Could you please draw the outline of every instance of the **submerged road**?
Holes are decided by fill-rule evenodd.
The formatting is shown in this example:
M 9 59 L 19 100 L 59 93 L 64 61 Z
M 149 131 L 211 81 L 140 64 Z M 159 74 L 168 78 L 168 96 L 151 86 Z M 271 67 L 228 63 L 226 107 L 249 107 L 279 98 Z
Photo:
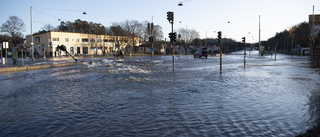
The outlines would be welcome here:
M 211 56 L 206 59 L 194 58 L 190 55 L 175 56 L 176 69 L 172 72 L 172 56 L 160 56 L 154 57 L 154 61 L 150 61 L 150 57 L 141 57 L 125 58 L 124 61 L 100 58 L 84 62 L 78 65 L 22 72 L 0 74 L 0 136 L 273 136 L 277 137 L 286 136 L 295 136 L 305 131 L 320 122 L 320 75 L 318 69 L 310 68 L 307 57 L 294 57 L 278 54 L 276 61 L 269 56 L 259 57 L 253 52 L 251 56 L 247 56 L 247 68 L 243 67 L 243 55 L 224 55 L 223 60 L 223 69 L 220 75 L 219 56 Z

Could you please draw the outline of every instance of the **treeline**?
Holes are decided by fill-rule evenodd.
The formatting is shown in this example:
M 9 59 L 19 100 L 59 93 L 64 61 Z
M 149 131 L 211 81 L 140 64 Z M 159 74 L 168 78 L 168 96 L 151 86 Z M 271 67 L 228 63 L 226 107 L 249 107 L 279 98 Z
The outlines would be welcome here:
M 311 42 L 310 38 L 310 34 L 311 26 L 310 24 L 306 22 L 303 22 L 290 28 L 290 30 L 285 30 L 279 33 L 276 33 L 276 35 L 268 40 L 261 43 L 264 47 L 265 45 L 265 49 L 268 50 L 274 49 L 275 45 L 277 45 L 277 50 L 278 52 L 291 54 L 292 50 L 295 52 L 299 47 L 310 47 Z
M 41 31 L 40 32 L 52 31 L 52 30 L 57 31 L 70 32 L 81 33 L 105 35 L 121 36 L 136 37 L 140 37 L 147 40 L 151 35 L 151 23 L 147 21 L 140 22 L 135 20 L 127 20 L 123 22 L 114 22 L 108 27 L 106 27 L 100 23 L 96 23 L 84 21 L 78 19 L 73 22 L 69 21 L 66 22 L 62 21 L 59 23 L 61 24 L 56 27 L 51 26 L 53 25 L 47 24 L 43 26 Z M 153 34 L 154 38 L 159 40 L 163 39 L 162 29 L 161 26 L 157 25 L 153 25 Z
M 106 27 L 103 25 L 99 23 L 95 23 L 91 22 L 83 21 L 79 19 L 78 19 L 73 22 L 67 21 L 68 22 L 61 21 L 59 26 L 57 28 L 58 31 L 71 32 L 81 33 L 96 34 L 106 34 Z

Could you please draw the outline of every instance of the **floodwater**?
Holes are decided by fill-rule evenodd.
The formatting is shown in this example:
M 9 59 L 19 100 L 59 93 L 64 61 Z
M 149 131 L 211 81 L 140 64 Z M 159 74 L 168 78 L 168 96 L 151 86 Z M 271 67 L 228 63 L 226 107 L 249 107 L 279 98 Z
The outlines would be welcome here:
M 247 57 L 247 67 L 244 69 L 243 55 L 223 55 L 223 69 L 221 75 L 219 69 L 219 56 L 211 56 L 206 59 L 194 58 L 190 55 L 175 56 L 175 71 L 172 71 L 172 56 L 156 56 L 152 62 L 149 57 L 139 57 L 125 58 L 125 61 L 115 61 L 110 58 L 87 59 L 82 65 L 23 72 L 0 74 L 0 136 L 175 136 L 273 136 L 277 137 L 286 136 L 294 136 L 304 132 L 320 122 L 320 83 L 319 70 L 309 67 L 308 58 L 278 54 L 276 60 L 270 56 L 260 57 L 253 53 Z

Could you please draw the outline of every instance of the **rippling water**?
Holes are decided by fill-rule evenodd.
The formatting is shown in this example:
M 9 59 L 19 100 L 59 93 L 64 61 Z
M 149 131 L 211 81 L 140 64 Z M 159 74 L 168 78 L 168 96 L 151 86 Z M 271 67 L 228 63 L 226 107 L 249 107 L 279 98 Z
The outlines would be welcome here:
M 277 55 L 277 60 L 270 59 L 270 57 L 247 57 L 248 68 L 243 68 L 243 56 L 235 55 L 228 55 L 223 58 L 223 73 L 219 74 L 219 57 L 210 57 L 206 59 L 194 59 L 190 56 L 176 56 L 176 70 L 172 71 L 171 56 L 165 56 L 155 57 L 154 61 L 150 62 L 148 57 L 127 58 L 124 62 L 117 62 L 110 59 L 99 59 L 87 62 L 82 65 L 25 72 L 0 74 L 0 136 L 277 136 L 295 136 L 313 126 L 319 121 L 320 93 L 319 71 L 308 67 L 305 62 L 309 60 L 304 57 L 296 57 L 291 60 L 291 56 Z

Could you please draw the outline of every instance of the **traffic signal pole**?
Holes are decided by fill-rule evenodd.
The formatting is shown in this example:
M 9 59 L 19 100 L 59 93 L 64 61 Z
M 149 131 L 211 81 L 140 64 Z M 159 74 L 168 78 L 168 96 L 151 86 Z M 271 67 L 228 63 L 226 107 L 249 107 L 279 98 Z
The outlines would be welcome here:
M 173 70 L 175 70 L 175 66 L 174 55 L 174 43 L 173 45 L 174 41 L 172 39 L 171 46 L 172 47 L 173 47 L 172 53 L 173 65 Z M 172 20 L 171 26 L 172 30 L 172 35 L 173 33 L 173 22 Z
M 246 44 L 245 39 L 247 38 L 243 37 L 242 36 L 242 41 L 244 44 L 244 67 L 246 67 Z
M 220 73 L 222 73 L 222 53 L 223 47 L 222 49 L 223 44 L 221 40 L 221 37 L 222 33 L 220 30 L 218 33 L 218 38 L 217 39 L 219 43 L 220 57 Z
M 176 40 L 176 33 L 173 32 L 173 26 L 174 16 L 174 12 L 169 12 L 171 11 L 167 12 L 167 18 L 169 22 L 170 24 L 171 22 L 171 33 L 169 33 L 169 36 L 172 49 L 173 47 L 172 52 L 173 67 L 173 70 L 175 70 L 174 53 L 174 44 Z

